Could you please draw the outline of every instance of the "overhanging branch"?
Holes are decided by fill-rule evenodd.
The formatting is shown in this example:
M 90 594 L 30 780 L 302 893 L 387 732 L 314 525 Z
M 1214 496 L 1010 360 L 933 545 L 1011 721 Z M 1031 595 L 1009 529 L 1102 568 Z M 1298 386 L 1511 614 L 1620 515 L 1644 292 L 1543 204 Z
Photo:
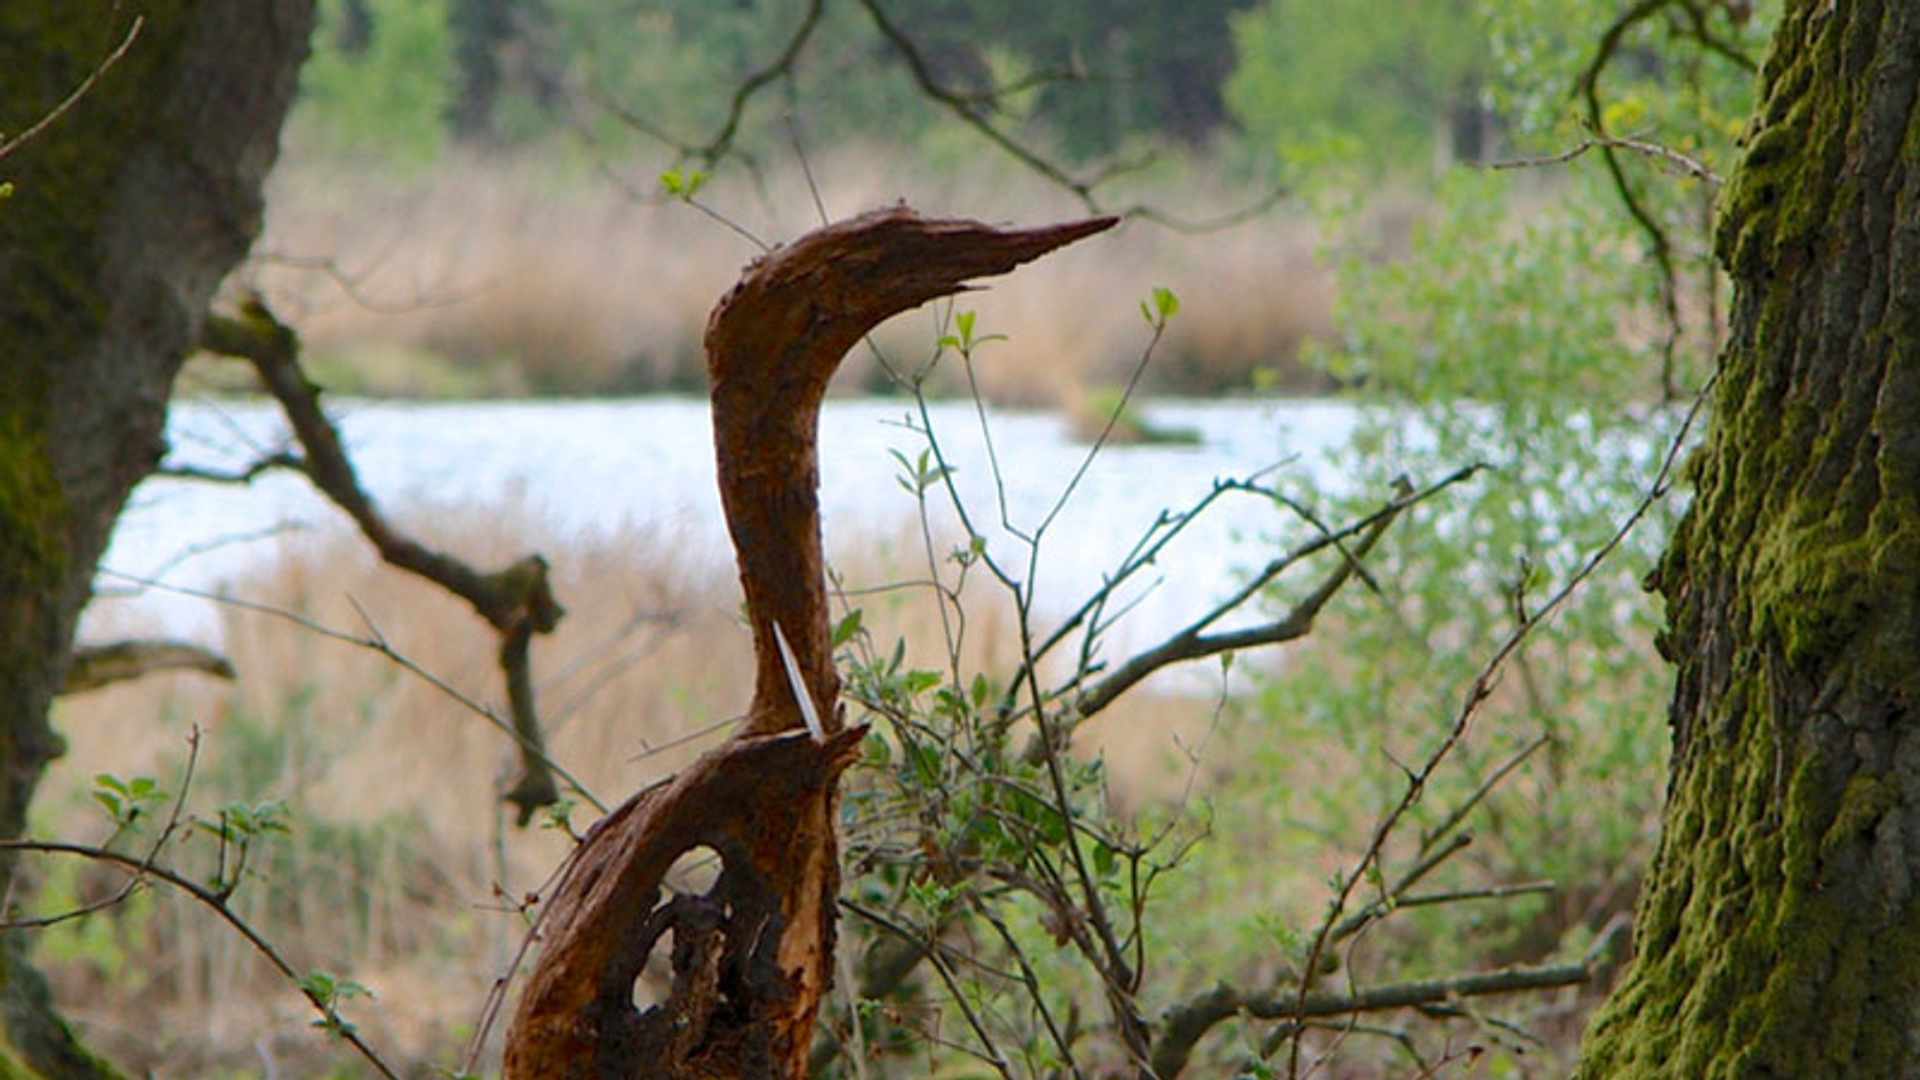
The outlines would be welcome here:
M 505 797 L 519 808 L 519 823 L 526 824 L 538 808 L 558 801 L 559 789 L 546 758 L 531 680 L 529 651 L 532 635 L 552 632 L 564 612 L 551 590 L 546 560 L 535 553 L 493 573 L 482 573 L 452 555 L 434 550 L 394 529 L 362 486 L 338 432 L 321 407 L 319 389 L 307 379 L 299 364 L 299 341 L 293 330 L 278 321 L 257 295 L 245 299 L 236 315 L 211 314 L 200 343 L 208 352 L 248 360 L 280 406 L 302 447 L 305 474 L 331 500 L 348 514 L 385 562 L 436 584 L 466 601 L 501 637 L 499 660 L 506 681 L 514 729 L 521 753 L 521 776 Z

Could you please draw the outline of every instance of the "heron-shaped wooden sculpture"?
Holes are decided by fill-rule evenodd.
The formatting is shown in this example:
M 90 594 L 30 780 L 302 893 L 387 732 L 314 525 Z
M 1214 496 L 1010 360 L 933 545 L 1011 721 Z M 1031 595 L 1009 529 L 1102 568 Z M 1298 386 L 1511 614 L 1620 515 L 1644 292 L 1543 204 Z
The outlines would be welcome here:
M 804 1077 L 817 1009 L 830 985 L 838 873 L 834 816 L 839 776 L 855 757 L 862 729 L 845 729 L 839 721 L 819 523 L 816 443 L 819 407 L 831 375 L 849 348 L 882 320 L 1107 228 L 1115 219 L 1101 218 L 1029 229 L 1000 229 L 972 221 L 927 219 L 901 205 L 826 226 L 756 260 L 713 312 L 706 332 L 719 482 L 750 618 L 757 671 L 751 705 L 735 736 L 675 778 L 643 790 L 594 826 L 547 904 L 539 953 L 507 1037 L 506 1078 Z M 708 893 L 664 898 L 663 879 L 678 856 L 703 846 L 718 854 L 722 869 Z M 672 986 L 665 1000 L 643 1011 L 633 1004 L 634 984 L 654 947 L 672 931 Z

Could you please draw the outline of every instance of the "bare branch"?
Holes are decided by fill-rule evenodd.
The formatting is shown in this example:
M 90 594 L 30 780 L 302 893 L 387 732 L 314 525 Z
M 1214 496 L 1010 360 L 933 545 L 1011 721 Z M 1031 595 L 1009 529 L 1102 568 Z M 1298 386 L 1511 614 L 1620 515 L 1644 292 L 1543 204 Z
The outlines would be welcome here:
M 604 814 L 609 808 L 568 770 L 548 756 L 542 748 L 523 741 L 513 722 L 486 706 L 396 648 L 373 626 L 369 635 L 357 635 L 340 630 L 298 613 L 268 604 L 125 573 L 102 566 L 100 574 L 140 586 L 205 600 L 282 619 L 324 638 L 359 647 L 377 653 L 404 670 L 418 677 L 513 740 L 524 754 L 539 754 L 543 765 L 561 779 L 584 800 Z
M 1303 1006 L 1311 996 L 1317 969 L 1355 888 L 1381 857 L 1387 841 L 1407 813 L 1420 801 L 1431 778 L 1467 735 L 1482 706 L 1491 695 L 1497 675 L 1506 662 L 1537 629 L 1555 616 L 1562 605 L 1592 576 L 1658 502 L 1664 498 L 1689 435 L 1717 379 L 1717 375 L 1703 383 L 1666 450 L 1656 474 L 1643 495 L 1615 530 L 1532 616 L 1511 631 L 1469 684 L 1462 705 L 1445 735 L 1417 770 L 1409 770 L 1407 786 L 1400 799 L 1378 821 L 1365 851 L 1352 869 L 1340 876 L 1340 884 L 1310 948 L 1302 968 L 1296 998 Z M 1300 1042 L 1295 1039 L 1290 1051 L 1289 1076 L 1299 1076 Z
M 1243 649 L 1295 640 L 1309 632 L 1317 615 L 1358 570 L 1359 565 L 1402 511 L 1468 478 L 1486 466 L 1477 463 L 1459 469 L 1419 491 L 1406 491 L 1383 506 L 1380 510 L 1338 532 L 1324 534 L 1268 563 L 1234 594 L 1161 643 L 1138 654 L 1080 694 L 1075 703 L 1081 722 L 1101 711 L 1124 692 L 1154 672 L 1169 665 Z M 1343 559 L 1322 583 L 1280 617 L 1256 626 L 1209 635 L 1205 628 L 1241 607 L 1283 571 L 1308 556 L 1330 547 L 1341 548 Z M 1359 539 L 1350 552 L 1341 547 L 1343 541 L 1357 534 Z
M 981 113 L 981 97 L 946 87 L 937 80 L 916 43 L 883 12 L 877 0 L 857 0 L 883 37 L 898 51 L 922 92 L 1022 165 L 1075 196 L 1089 214 L 1114 213 L 1123 218 L 1140 218 L 1183 232 L 1205 232 L 1230 227 L 1258 217 L 1287 197 L 1287 189 L 1277 186 L 1247 206 L 1210 219 L 1187 219 L 1144 204 L 1117 210 L 1104 206 L 1094 193 L 1097 187 L 1117 174 L 1107 170 L 1089 177 L 1076 177 L 1041 153 L 1002 130 Z
M 1490 163 L 1486 167 L 1497 170 L 1535 168 L 1568 163 L 1595 149 L 1621 149 L 1636 153 L 1666 164 L 1678 173 L 1706 183 L 1715 188 L 1723 185 L 1724 179 L 1703 162 L 1664 145 L 1646 140 L 1612 136 L 1598 133 L 1569 149 L 1555 154 L 1539 157 L 1512 159 Z
M 486 292 L 493 287 L 490 282 L 444 292 L 425 292 L 416 290 L 413 296 L 400 300 L 387 300 L 374 297 L 365 291 L 365 285 L 379 269 L 387 256 L 379 255 L 362 271 L 347 271 L 335 257 L 304 255 L 272 251 L 255 251 L 249 255 L 249 263 L 286 267 L 293 270 L 318 272 L 331 281 L 354 306 L 378 314 L 403 314 L 462 303 Z
M 589 90 L 589 98 L 626 126 L 673 149 L 684 160 L 690 159 L 709 167 L 730 153 L 739 153 L 733 145 L 746 108 L 758 92 L 778 78 L 790 74 L 802 50 L 820 23 L 825 0 L 809 0 L 808 9 L 779 55 L 766 66 L 744 78 L 735 88 L 726 115 L 713 136 L 701 144 L 675 137 L 656 124 L 598 93 Z M 738 230 L 738 226 L 708 210 L 711 216 Z
M 76 646 L 60 694 L 76 694 L 161 671 L 195 671 L 228 680 L 235 678 L 235 669 L 227 657 L 204 647 L 183 641 L 164 639 L 131 639 L 102 644 Z
M 1152 1060 L 1155 1075 L 1172 1078 L 1184 1070 L 1199 1039 L 1221 1021 L 1242 1013 L 1261 1019 L 1289 1021 L 1290 1032 L 1312 1019 L 1446 1003 L 1462 998 L 1578 985 L 1591 979 L 1597 967 L 1590 961 L 1567 964 L 1515 967 L 1494 971 L 1392 984 L 1344 993 L 1315 993 L 1299 996 L 1286 992 L 1247 993 L 1224 984 L 1168 1011 L 1163 1020 L 1161 1037 L 1156 1040 Z
M 12 851 L 70 855 L 124 867 L 177 888 L 210 909 L 238 933 L 309 1001 L 327 1020 L 338 1021 L 337 1011 L 314 991 L 270 941 L 229 905 L 221 893 L 173 870 L 127 854 L 75 843 L 21 839 L 0 841 L 0 851 Z M 399 1076 L 355 1030 L 342 1026 L 334 1029 L 336 1034 L 348 1042 L 383 1078 L 399 1080 Z
M 314 484 L 352 518 L 385 562 L 437 584 L 465 601 L 501 635 L 499 662 L 506 681 L 516 741 L 521 748 L 521 776 L 504 797 L 519 807 L 519 824 L 526 825 L 538 808 L 558 800 L 558 788 L 546 757 L 527 657 L 532 634 L 552 632 L 564 612 L 552 592 L 546 561 L 536 553 L 494 573 L 484 575 L 456 557 L 430 549 L 393 528 L 360 483 L 338 433 L 321 408 L 318 388 L 308 381 L 298 362 L 299 339 L 254 296 L 244 301 L 238 315 L 209 317 L 201 344 L 210 352 L 247 359 L 284 411 L 304 451 L 305 471 Z
M 301 459 L 292 453 L 283 451 L 258 458 L 239 471 L 222 471 L 190 466 L 173 466 L 163 465 L 155 469 L 152 475 L 163 478 L 216 484 L 247 485 L 265 473 L 277 469 L 286 469 L 305 473 L 305 466 Z
M 112 906 L 126 900 L 145 880 L 152 879 L 174 886 L 206 906 L 229 924 L 318 1010 L 334 1032 L 349 1042 L 382 1077 L 398 1080 L 398 1075 L 350 1025 L 340 1025 L 334 1005 L 322 999 L 283 957 L 275 946 L 228 905 L 230 886 L 212 889 L 157 862 L 158 857 L 180 825 L 183 807 L 195 773 L 200 743 L 200 733 L 197 727 L 189 734 L 189 756 L 167 821 L 144 856 L 139 858 L 104 848 L 57 841 L 0 840 L 0 850 L 72 855 L 129 870 L 129 879 L 117 893 L 103 901 L 51 917 L 6 921 L 0 927 L 9 930 L 43 928 Z

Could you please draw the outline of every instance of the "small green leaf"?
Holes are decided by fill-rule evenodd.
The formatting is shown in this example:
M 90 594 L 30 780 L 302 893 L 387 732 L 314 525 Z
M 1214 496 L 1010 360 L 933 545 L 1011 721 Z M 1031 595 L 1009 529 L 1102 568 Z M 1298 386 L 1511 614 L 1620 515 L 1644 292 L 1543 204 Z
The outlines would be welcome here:
M 957 313 L 954 319 L 962 341 L 969 343 L 973 340 L 973 330 L 976 318 L 976 312 L 969 310 L 964 310 Z
M 334 976 L 323 970 L 314 970 L 300 977 L 298 981 L 298 988 L 325 1003 L 330 1003 L 336 999 L 337 985 Z
M 543 828 L 571 832 L 570 816 L 577 805 L 577 800 L 570 798 L 561 798 L 546 807 Z
M 662 171 L 659 176 L 661 187 L 669 194 L 682 200 L 690 200 L 709 178 L 709 174 L 698 170 L 683 170 L 676 168 Z
M 1155 310 L 1163 320 L 1170 318 L 1178 312 L 1180 304 L 1176 295 L 1170 290 L 1164 287 L 1155 287 L 1152 292 Z
M 858 634 L 863 629 L 863 609 L 853 609 L 834 626 L 831 637 L 831 646 L 836 649 L 845 644 Z

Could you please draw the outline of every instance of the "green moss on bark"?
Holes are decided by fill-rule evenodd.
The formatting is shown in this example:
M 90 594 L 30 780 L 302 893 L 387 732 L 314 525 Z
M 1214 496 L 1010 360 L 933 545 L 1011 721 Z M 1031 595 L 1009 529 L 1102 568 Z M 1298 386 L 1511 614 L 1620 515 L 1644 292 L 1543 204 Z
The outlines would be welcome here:
M 1722 195 L 1717 250 L 1736 281 L 1734 319 L 1709 437 L 1696 462 L 1697 495 L 1656 578 L 1670 605 L 1663 650 L 1679 667 L 1674 712 L 1676 760 L 1661 847 L 1640 902 L 1635 961 L 1587 1034 L 1581 1077 L 1874 1077 L 1908 1075 L 1920 1046 L 1911 1019 L 1920 1007 L 1920 816 L 1920 304 L 1910 267 L 1920 260 L 1920 242 L 1894 224 L 1920 215 L 1912 183 L 1920 119 L 1920 25 L 1910 5 L 1789 0 L 1770 57 L 1745 159 Z
M 64 565 L 64 551 L 56 524 L 61 517 L 61 496 L 40 431 L 24 410 L 0 412 L 0 591 L 21 588 L 44 588 L 59 578 Z
M 207 301 L 219 279 L 242 254 L 258 222 L 259 188 L 311 24 L 311 0 L 152 0 L 127 7 L 35 0 L 0 4 L 0 131 L 20 132 L 46 115 L 95 72 L 140 19 L 132 44 L 72 107 L 0 165 L 13 193 L 0 207 L 0 512 L 0 836 L 18 833 L 45 763 L 61 751 L 45 716 L 96 561 L 127 494 L 155 463 L 170 380 L 194 340 Z M 44 984 L 26 961 L 23 934 L 0 934 L 0 1074 L 83 1078 L 115 1075 L 80 1046 L 53 1010 Z M 11 882 L 12 859 L 0 857 L 0 887 Z

